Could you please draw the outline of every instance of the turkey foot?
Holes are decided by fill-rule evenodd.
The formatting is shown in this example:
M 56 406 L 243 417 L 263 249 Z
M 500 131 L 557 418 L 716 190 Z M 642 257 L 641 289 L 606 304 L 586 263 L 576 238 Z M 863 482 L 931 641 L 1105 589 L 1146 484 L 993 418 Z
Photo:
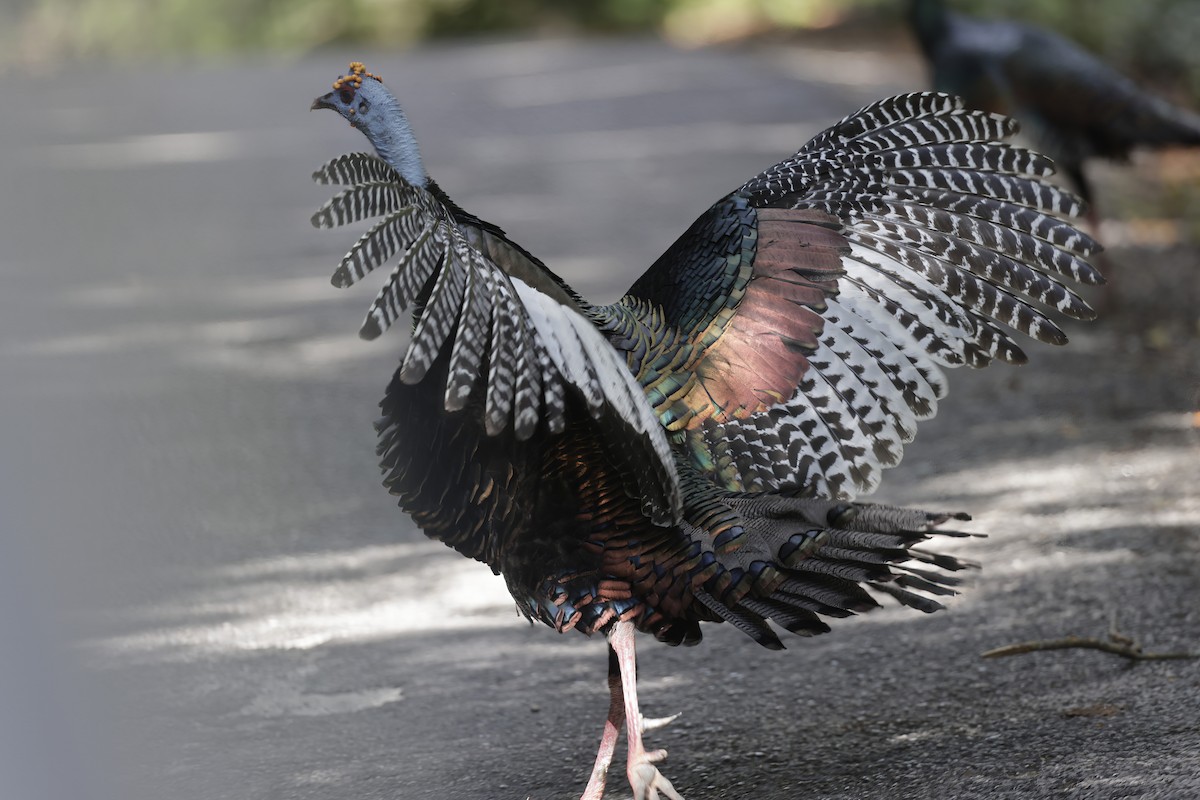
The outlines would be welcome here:
M 636 758 L 632 753 L 628 762 L 627 775 L 634 793 L 634 800 L 683 800 L 682 796 L 675 790 L 669 780 L 664 777 L 654 764 L 664 759 L 668 753 L 664 750 L 648 752 L 644 751 Z

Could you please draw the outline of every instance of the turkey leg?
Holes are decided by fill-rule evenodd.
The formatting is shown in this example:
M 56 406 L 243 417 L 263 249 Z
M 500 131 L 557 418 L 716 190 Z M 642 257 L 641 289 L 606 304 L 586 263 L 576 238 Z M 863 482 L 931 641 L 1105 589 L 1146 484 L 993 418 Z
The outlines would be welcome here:
M 676 717 L 645 720 L 639 712 L 636 689 L 635 629 L 631 622 L 616 622 L 608 634 L 610 709 L 593 772 L 582 800 L 599 800 L 603 792 L 605 776 L 612 757 L 621 720 L 625 720 L 628 746 L 627 776 L 634 793 L 634 800 L 683 800 L 666 778 L 662 776 L 654 764 L 666 758 L 666 750 L 645 751 L 641 737 L 645 730 L 661 727 Z
M 616 743 L 622 725 L 625 719 L 625 711 L 619 661 L 610 641 L 608 651 L 608 683 L 610 694 L 610 705 L 597 755 L 590 779 L 580 800 L 601 800 L 605 788 L 607 773 L 613 757 Z

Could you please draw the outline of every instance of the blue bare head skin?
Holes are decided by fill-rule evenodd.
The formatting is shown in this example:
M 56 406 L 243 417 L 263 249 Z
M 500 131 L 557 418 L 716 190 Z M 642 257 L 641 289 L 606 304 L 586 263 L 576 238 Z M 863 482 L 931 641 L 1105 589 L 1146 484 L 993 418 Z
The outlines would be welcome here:
M 378 75 L 368 72 L 362 62 L 351 62 L 348 73 L 334 81 L 332 91 L 314 100 L 310 109 L 330 109 L 337 112 L 368 138 L 379 157 L 388 163 L 410 184 L 423 187 L 429 183 L 429 179 L 421 160 L 415 137 L 406 116 L 396 99 L 384 85 Z

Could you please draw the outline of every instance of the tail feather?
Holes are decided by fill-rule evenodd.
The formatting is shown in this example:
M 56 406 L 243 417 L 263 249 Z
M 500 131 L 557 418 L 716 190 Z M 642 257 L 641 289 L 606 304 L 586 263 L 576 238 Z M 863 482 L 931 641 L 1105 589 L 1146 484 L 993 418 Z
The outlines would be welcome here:
M 724 500 L 739 516 L 745 531 L 741 547 L 716 556 L 727 569 L 694 590 L 694 597 L 710 612 L 738 627 L 764 646 L 776 649 L 784 646 L 768 625 L 768 620 L 802 637 L 828 632 L 829 626 L 821 617 L 842 618 L 880 607 L 872 593 L 891 596 L 901 604 L 928 613 L 944 608 L 936 598 L 955 595 L 962 579 L 951 574 L 977 565 L 961 558 L 915 546 L 936 536 L 963 537 L 975 534 L 939 528 L 948 521 L 970 519 L 966 514 L 939 513 L 885 506 L 787 497 L 774 493 L 732 494 Z
M 828 632 L 831 630 L 828 624 L 822 621 L 817 614 L 807 609 L 775 600 L 763 600 L 752 598 L 742 600 L 741 605 L 765 618 L 769 618 L 792 633 L 803 636 L 810 636 Z
M 888 565 L 907 559 L 907 551 L 902 548 L 891 548 L 887 547 L 868 550 L 849 549 L 832 546 L 826 546 L 820 550 L 819 559 L 830 560 L 856 562 L 863 564 Z
M 939 572 L 921 569 L 907 564 L 896 567 L 897 569 L 902 570 L 909 579 L 923 579 L 939 585 L 941 587 L 954 587 L 962 584 L 962 579 L 953 575 L 949 575 Z M 967 562 L 960 559 L 960 563 L 969 564 L 974 562 Z
M 802 579 L 791 578 L 785 580 L 775 592 L 782 602 L 814 611 L 823 615 L 838 618 L 850 616 L 877 608 L 879 604 L 866 590 L 856 583 L 834 579 L 822 582 L 822 576 L 812 575 Z
M 848 529 L 832 528 L 827 533 L 827 540 L 830 547 L 847 548 L 855 550 L 898 551 L 902 553 L 910 546 L 924 537 L 921 533 L 907 532 L 903 535 L 895 533 L 878 533 Z
M 895 580 L 896 585 L 906 588 L 943 596 L 949 596 L 957 594 L 956 590 L 950 586 L 940 582 L 913 575 L 902 575 L 897 576 Z M 958 585 L 957 581 L 952 585 Z
M 904 605 L 926 613 L 931 613 L 944 609 L 944 605 L 937 601 L 892 584 L 878 584 L 872 588 L 889 595 Z
M 694 591 L 694 597 L 710 610 L 723 619 L 749 635 L 757 642 L 767 648 L 775 650 L 784 649 L 783 644 L 767 625 L 765 619 L 749 610 L 739 612 L 718 601 L 702 589 Z
M 939 567 L 946 570 L 955 571 L 970 568 L 979 568 L 979 563 L 968 561 L 944 554 L 935 553 L 916 548 L 912 548 L 908 551 L 911 558 Z
M 855 513 L 841 524 L 851 530 L 896 533 L 903 531 L 927 533 L 936 527 L 938 535 L 969 536 L 974 534 L 943 530 L 939 526 L 951 520 L 970 521 L 971 517 L 965 513 L 959 512 L 953 513 L 931 512 L 906 508 L 869 504 L 855 504 Z
M 819 555 L 805 560 L 790 568 L 799 572 L 813 572 L 832 576 L 859 583 L 873 583 L 886 582 L 892 579 L 892 573 L 885 566 L 864 564 L 839 560 L 831 560 Z

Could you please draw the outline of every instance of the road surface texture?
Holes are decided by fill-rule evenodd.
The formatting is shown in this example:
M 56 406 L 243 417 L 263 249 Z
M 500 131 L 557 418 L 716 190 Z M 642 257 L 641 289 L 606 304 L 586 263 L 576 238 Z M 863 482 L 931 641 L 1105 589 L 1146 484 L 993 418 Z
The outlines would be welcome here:
M 895 52 L 815 39 L 809 44 L 682 52 L 651 40 L 484 42 L 393 53 L 331 52 L 291 62 L 260 60 L 227 65 L 82 69 L 2 77 L 0 366 L 3 370 L 0 623 L 6 664 L 0 676 L 3 797 L 127 800 L 514 800 L 575 797 L 585 783 L 607 705 L 604 642 L 526 625 L 497 577 L 420 534 L 378 485 L 371 419 L 403 344 L 399 332 L 367 344 L 355 336 L 374 289 L 333 290 L 327 279 L 355 233 L 313 231 L 307 218 L 331 191 L 308 180 L 316 165 L 366 143 L 334 115 L 307 110 L 352 57 L 364 59 L 404 99 L 433 175 L 464 207 L 499 224 L 592 299 L 614 299 L 708 204 L 846 113 L 882 95 L 924 85 L 907 42 Z M 650 741 L 671 751 L 663 771 L 687 798 L 1200 798 L 1200 661 L 1129 662 L 1082 649 L 982 661 L 980 652 L 1008 643 L 1073 635 L 1105 637 L 1112 615 L 1153 651 L 1200 650 L 1200 430 L 1196 429 L 1199 283 L 1195 201 L 1177 174 L 1196 163 L 1145 160 L 1129 171 L 1101 170 L 1102 192 L 1116 213 L 1107 265 L 1122 274 L 1102 321 L 1070 326 L 1071 347 L 1030 346 L 1031 365 L 952 374 L 951 395 L 884 483 L 881 500 L 972 512 L 971 529 L 990 534 L 956 549 L 985 566 L 965 593 L 933 617 L 890 607 L 774 654 L 725 625 L 710 628 L 700 648 L 674 650 L 647 640 L 641 649 L 642 705 L 649 715 L 684 714 Z M 629 796 L 617 769 L 610 797 Z

